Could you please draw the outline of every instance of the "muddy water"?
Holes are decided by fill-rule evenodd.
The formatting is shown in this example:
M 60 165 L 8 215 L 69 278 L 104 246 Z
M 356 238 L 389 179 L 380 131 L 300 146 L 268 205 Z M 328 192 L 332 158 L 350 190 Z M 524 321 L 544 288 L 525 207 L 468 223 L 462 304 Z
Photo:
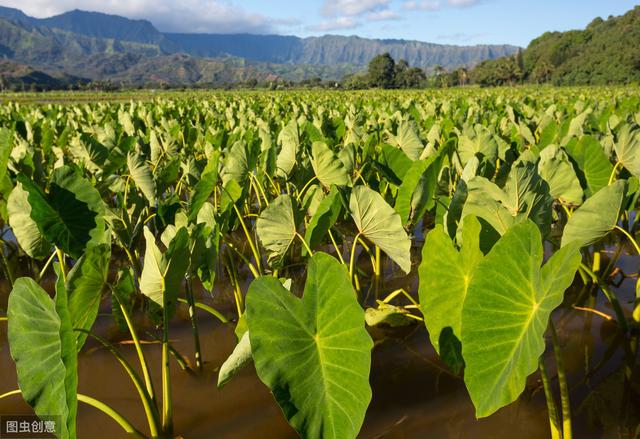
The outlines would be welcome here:
M 431 347 L 423 324 L 399 330 L 372 330 L 376 344 L 372 356 L 371 382 L 373 395 L 360 438 L 544 438 L 550 435 L 543 391 L 537 373 L 530 377 L 526 390 L 517 402 L 482 420 L 477 420 L 462 379 L 448 372 Z M 624 347 L 628 340 L 613 323 L 592 313 L 576 310 L 569 306 L 578 296 L 589 297 L 590 292 L 577 287 L 567 291 L 565 305 L 554 313 L 569 379 L 574 425 L 574 438 L 623 437 L 622 420 L 635 427 L 640 423 L 640 384 L 636 375 L 631 384 L 624 382 L 625 363 Z M 172 362 L 172 375 L 176 434 L 191 439 L 218 438 L 293 438 L 298 437 L 288 425 L 268 390 L 258 379 L 252 367 L 247 367 L 222 390 L 216 389 L 217 369 L 235 346 L 234 328 L 217 323 L 209 314 L 198 313 L 205 369 L 200 377 L 183 371 Z M 109 352 L 90 339 L 79 357 L 79 392 L 106 402 L 125 415 L 142 431 L 146 431 L 146 422 L 137 394 L 127 375 Z M 116 424 L 96 409 L 80 404 L 78 426 L 79 438 L 122 438 L 127 437 Z M 94 330 L 117 344 L 131 364 L 138 364 L 133 346 L 126 342 L 126 334 L 120 333 L 109 316 L 109 304 L 104 302 Z M 189 360 L 193 357 L 191 331 L 186 312 L 183 307 L 171 324 L 172 345 Z M 17 388 L 15 372 L 6 341 L 6 322 L 0 322 L 0 393 Z M 636 279 L 627 279 L 615 290 L 625 311 L 630 314 Z M 19 396 L 0 400 L 0 414 L 33 413 Z M 157 392 L 160 388 L 160 345 L 148 344 L 144 348 L 153 372 Z M 202 300 L 224 310 L 227 316 L 234 315 L 228 300 L 229 292 L 222 291 L 214 301 L 206 295 Z M 637 272 L 640 260 L 624 256 L 617 265 L 626 273 Z M 600 292 L 593 295 L 595 308 L 610 315 L 615 314 Z M 387 287 L 405 285 L 415 291 L 417 282 L 415 278 L 387 281 Z M 546 363 L 555 377 L 552 349 L 547 349 Z M 142 332 L 154 329 L 140 316 L 137 320 Z

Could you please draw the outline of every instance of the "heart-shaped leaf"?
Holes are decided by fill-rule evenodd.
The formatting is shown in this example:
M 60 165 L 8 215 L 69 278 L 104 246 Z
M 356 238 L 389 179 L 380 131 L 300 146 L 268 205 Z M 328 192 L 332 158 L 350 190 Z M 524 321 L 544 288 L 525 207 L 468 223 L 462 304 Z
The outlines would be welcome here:
M 327 188 L 334 184 L 338 186 L 344 186 L 349 184 L 349 178 L 342 162 L 336 156 L 330 148 L 323 142 L 313 142 L 312 147 L 312 158 L 311 163 L 318 180 Z
M 353 188 L 350 199 L 349 208 L 353 219 L 360 234 L 364 236 L 375 244 L 391 258 L 405 273 L 409 273 L 411 269 L 411 242 L 402 225 L 402 220 L 398 214 L 384 199 L 379 193 L 365 186 L 360 185 Z
M 151 169 L 145 160 L 143 156 L 131 150 L 127 156 L 127 165 L 132 179 L 139 190 L 152 205 L 155 204 L 156 192 L 156 184 Z
M 145 227 L 144 232 L 146 243 L 146 248 L 143 268 L 140 280 L 140 288 L 141 292 L 159 306 L 167 309 L 167 314 L 171 316 L 175 307 L 181 284 L 190 262 L 189 257 L 190 250 L 189 245 L 189 236 L 186 228 L 181 228 L 172 239 L 166 252 L 163 254 L 158 247 L 154 236 L 149 229 Z
M 441 351 L 440 343 L 442 332 L 449 327 L 456 338 L 461 339 L 461 328 L 462 310 L 470 282 L 473 278 L 476 267 L 483 257 L 479 244 L 481 225 L 474 216 L 466 216 L 463 221 L 464 225 L 462 233 L 462 245 L 458 251 L 443 226 L 439 224 L 427 235 L 422 253 L 422 261 L 419 267 L 419 289 L 420 307 L 432 343 L 437 352 Z
M 371 396 L 369 381 L 372 341 L 364 327 L 364 313 L 359 305 L 346 268 L 329 255 L 318 252 L 310 259 L 303 298 L 299 299 L 286 289 L 275 277 L 260 277 L 251 284 L 247 297 L 247 314 L 252 352 L 258 376 L 269 387 L 289 422 L 303 438 L 347 439 L 356 437 L 362 424 Z
M 466 365 L 464 379 L 479 417 L 485 417 L 515 400 L 524 389 L 527 377 L 536 370 L 539 358 L 545 348 L 544 335 L 550 314 L 562 301 L 565 290 L 571 285 L 581 257 L 576 244 L 567 245 L 555 253 L 541 269 L 543 250 L 540 231 L 532 221 L 528 220 L 510 228 L 478 265 L 469 286 L 462 312 L 462 354 Z
M 262 212 L 256 222 L 257 233 L 263 246 L 269 253 L 269 260 L 270 264 L 279 264 L 296 237 L 297 233 L 296 219 L 294 213 L 291 196 L 286 195 L 281 195 L 269 204 Z
M 608 234 L 617 224 L 620 211 L 625 195 L 626 182 L 621 179 L 610 185 L 605 187 L 589 198 L 586 201 L 581 207 L 577 209 L 569 219 L 564 229 L 562 239 L 562 247 L 572 242 L 577 242 L 581 247 L 590 245 L 595 243 Z
M 66 292 L 63 287 L 58 289 L 58 295 L 55 302 L 35 281 L 29 278 L 20 278 L 15 283 L 8 302 L 8 339 L 12 357 L 15 363 L 19 386 L 25 401 L 34 408 L 35 413 L 40 417 L 59 416 L 61 421 L 59 437 L 64 438 L 75 437 L 75 425 L 77 405 L 77 363 L 76 338 L 72 331 L 70 320 L 66 309 Z

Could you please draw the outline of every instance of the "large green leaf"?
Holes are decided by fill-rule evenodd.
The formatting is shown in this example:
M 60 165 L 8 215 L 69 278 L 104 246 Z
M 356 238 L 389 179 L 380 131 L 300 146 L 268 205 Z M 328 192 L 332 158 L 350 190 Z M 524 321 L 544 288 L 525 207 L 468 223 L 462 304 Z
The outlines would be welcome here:
M 68 294 L 68 306 L 72 327 L 90 331 L 97 316 L 102 296 L 106 285 L 109 272 L 109 263 L 111 255 L 111 245 L 103 244 L 96 246 L 89 247 L 68 274 L 65 286 Z M 87 334 L 82 332 L 76 332 L 77 348 L 79 352 L 86 340 Z
M 297 222 L 294 213 L 292 200 L 289 195 L 283 194 L 270 203 L 262 212 L 256 222 L 257 233 L 263 246 L 269 253 L 268 259 L 270 263 L 278 264 L 280 262 L 295 239 L 297 234 Z
M 221 173 L 221 179 L 224 186 L 231 180 L 234 180 L 241 184 L 245 183 L 248 177 L 248 173 L 250 169 L 250 162 L 247 147 L 244 141 L 236 141 L 230 149 L 224 163 Z
M 587 246 L 595 243 L 601 239 L 611 231 L 617 224 L 620 211 L 625 196 L 626 182 L 621 179 L 610 185 L 605 187 L 589 198 L 586 201 L 581 207 L 577 209 L 569 219 L 564 229 L 562 239 L 562 247 L 572 242 L 576 242 L 581 246 Z
M 0 128 L 0 181 L 2 181 L 6 174 L 8 162 L 13 146 L 13 131 L 6 128 Z
M 340 194 L 337 188 L 333 186 L 328 195 L 323 198 L 306 228 L 305 237 L 306 241 L 312 249 L 322 242 L 322 240 L 337 220 L 342 210 L 342 202 L 340 198 Z
M 194 187 L 189 206 L 189 219 L 192 221 L 196 219 L 199 211 L 212 194 L 214 191 L 218 181 L 218 165 L 220 156 L 220 152 L 216 149 L 212 154 L 199 180 Z
M 66 293 L 62 287 L 58 292 L 59 296 L 55 302 L 49 296 L 36 282 L 29 278 L 20 278 L 15 283 L 8 302 L 8 339 L 12 357 L 15 363 L 19 386 L 25 401 L 34 408 L 35 413 L 40 417 L 59 416 L 62 422 L 59 438 L 75 438 L 75 432 L 77 369 L 76 359 L 75 336 L 72 332 L 68 314 L 64 312 Z
M 336 156 L 330 148 L 323 142 L 313 142 L 312 147 L 312 158 L 311 163 L 317 178 L 325 187 L 329 187 L 333 184 L 340 186 L 344 186 L 349 184 L 349 178 L 342 162 Z
M 296 163 L 297 155 L 300 146 L 300 142 L 297 121 L 293 118 L 282 130 L 279 134 L 277 140 L 281 147 L 281 149 L 277 157 L 276 163 L 278 175 L 287 177 Z
M 25 252 L 29 256 L 36 259 L 41 259 L 45 257 L 50 253 L 51 245 L 44 236 L 31 216 L 31 206 L 28 199 L 29 193 L 23 188 L 22 184 L 18 181 L 8 198 L 7 208 L 9 223 L 16 238 L 20 246 Z
M 405 273 L 409 273 L 411 269 L 411 242 L 402 225 L 402 220 L 398 214 L 384 199 L 379 193 L 365 186 L 360 185 L 353 188 L 349 205 L 351 215 L 360 234 L 364 236 L 375 244 L 391 258 Z
M 540 232 L 534 223 L 528 220 L 511 227 L 478 265 L 469 286 L 462 312 L 462 353 L 466 365 L 464 378 L 478 417 L 485 417 L 515 400 L 524 389 L 527 376 L 536 370 L 539 358 L 545 348 L 544 335 L 551 311 L 562 302 L 564 292 L 571 284 L 581 259 L 577 244 L 571 244 L 556 252 L 542 268 L 543 250 Z
M 462 309 L 470 282 L 473 278 L 476 267 L 483 257 L 479 244 L 481 226 L 477 219 L 471 215 L 463 220 L 462 245 L 458 250 L 445 230 L 443 226 L 439 224 L 427 235 L 422 253 L 422 261 L 419 267 L 419 286 L 418 291 L 420 302 L 420 307 L 431 341 L 437 352 L 441 351 L 440 343 L 446 328 L 451 328 L 453 335 L 459 339 L 461 338 L 461 329 Z
M 575 205 L 581 205 L 583 197 L 583 191 L 578 178 L 573 167 L 569 161 L 567 154 L 559 147 L 555 145 L 550 145 L 540 152 L 540 159 L 538 163 L 538 174 L 549 184 L 549 191 L 552 197 L 563 203 Z
M 221 366 L 219 371 L 217 385 L 218 388 L 222 388 L 246 365 L 252 361 L 252 354 L 249 333 L 247 330 L 240 339 L 233 352 Z
M 90 240 L 99 244 L 105 240 L 104 213 L 104 205 L 99 193 L 88 181 L 78 175 L 69 166 L 56 169 L 47 194 L 24 174 L 18 175 L 18 180 L 28 193 L 28 200 L 31 207 L 30 215 L 37 225 L 39 230 L 46 239 L 60 248 L 66 253 L 75 258 L 80 258 Z
M 394 208 L 400 215 L 404 225 L 416 221 L 429 209 L 435 204 L 434 197 L 437 187 L 437 183 L 442 161 L 439 156 L 433 155 L 427 159 L 414 161 L 411 167 L 404 176 L 401 186 L 399 187 Z
M 356 438 L 372 395 L 369 384 L 370 354 L 373 343 L 364 327 L 364 314 L 357 300 L 346 269 L 329 255 L 317 252 L 309 262 L 304 294 L 301 301 L 273 277 L 260 277 L 251 284 L 247 297 L 247 313 L 251 347 L 258 376 L 269 387 L 289 422 L 303 438 L 345 439 Z
M 584 136 L 578 141 L 573 141 L 566 145 L 566 149 L 571 158 L 577 165 L 580 171 L 578 176 L 584 180 L 585 190 L 586 197 L 589 197 L 607 185 L 613 168 L 608 158 L 604 152 L 598 140 L 590 136 Z
M 151 204 L 155 204 L 156 192 L 156 184 L 151 169 L 145 160 L 143 156 L 135 152 L 131 151 L 127 156 L 127 164 L 131 177 L 138 188 Z
M 173 313 L 182 281 L 189 265 L 189 236 L 186 228 L 180 228 L 169 244 L 167 251 L 163 254 L 158 247 L 154 236 L 149 229 L 145 227 L 144 232 L 146 243 L 146 248 L 143 268 L 140 280 L 140 288 L 141 292 L 159 306 L 167 309 L 168 316 Z
M 615 151 L 619 162 L 623 164 L 625 168 L 635 176 L 640 178 L 640 130 L 632 130 L 631 125 L 626 124 L 618 131 L 617 140 L 614 144 Z
M 496 231 L 502 235 L 514 224 L 530 218 L 538 225 L 544 234 L 548 231 L 551 221 L 551 205 L 553 200 L 549 194 L 548 184 L 538 175 L 533 164 L 528 162 L 516 164 L 511 170 L 503 190 L 492 182 L 482 177 L 477 176 L 469 180 L 467 184 L 468 194 L 462 212 L 462 217 L 473 214 L 489 223 Z
M 457 151 L 463 166 L 474 157 L 478 157 L 480 160 L 485 159 L 491 166 L 495 166 L 495 163 L 498 157 L 498 146 L 493 134 L 485 127 L 481 125 L 476 125 L 470 136 L 465 135 L 461 135 L 458 141 L 458 149 Z
M 404 152 L 411 160 L 415 160 L 419 159 L 424 149 L 422 142 L 416 132 L 413 125 L 410 121 L 402 121 L 398 127 L 396 136 L 391 136 L 390 141 Z

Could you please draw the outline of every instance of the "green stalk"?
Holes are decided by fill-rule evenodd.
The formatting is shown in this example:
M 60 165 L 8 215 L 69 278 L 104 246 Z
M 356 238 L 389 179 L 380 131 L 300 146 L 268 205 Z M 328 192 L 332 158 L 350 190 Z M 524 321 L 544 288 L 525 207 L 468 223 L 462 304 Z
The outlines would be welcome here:
M 151 437 L 158 437 L 158 415 L 157 408 L 152 402 L 150 395 L 148 394 L 143 386 L 140 378 L 136 372 L 129 363 L 115 347 L 108 341 L 102 337 L 95 334 L 90 331 L 78 328 L 74 328 L 75 331 L 85 333 L 95 339 L 108 349 L 116 358 L 128 374 L 139 394 L 149 426 Z
M 88 396 L 78 393 L 77 396 L 78 401 L 82 402 L 101 411 L 110 417 L 122 427 L 126 433 L 137 439 L 142 439 L 147 438 L 139 431 L 126 419 L 117 411 L 106 404 Z
M 60 266 L 60 271 L 64 282 L 66 283 L 66 270 L 64 254 L 57 246 L 56 248 L 56 252 Z
M 560 389 L 562 418 L 562 431 L 564 439 L 572 439 L 572 428 L 570 404 L 569 391 L 563 363 L 562 354 L 558 340 L 556 330 L 552 320 L 550 318 L 549 325 L 551 330 L 554 353 L 556 359 L 558 380 Z
M 239 220 L 248 242 L 255 259 L 258 272 L 262 274 L 261 264 L 261 260 L 260 255 L 247 228 L 245 223 L 240 212 L 234 202 L 233 206 Z
M 14 277 L 11 269 L 8 263 L 8 261 L 4 253 L 4 245 L 0 249 L 0 254 L 2 259 L 3 265 L 5 269 L 7 277 L 10 283 L 10 286 L 13 287 L 14 279 Z M 4 244 L 4 240 L 2 243 Z
M 547 407 L 551 434 L 551 439 L 562 439 L 562 434 L 559 428 L 557 407 L 552 393 L 550 381 L 544 363 L 543 355 L 539 360 L 539 368 L 543 384 Z
M 223 323 L 228 323 L 228 319 L 225 318 L 220 312 L 209 306 L 203 303 L 195 301 L 194 304 L 196 308 L 200 309 L 209 313 L 215 317 Z M 188 304 L 188 303 L 185 299 L 179 298 L 178 301 L 183 303 Z
M 191 276 L 188 276 L 186 283 L 186 293 L 188 304 L 188 310 L 192 328 L 194 340 L 194 348 L 195 364 L 198 371 L 202 371 L 202 362 L 203 364 L 200 342 L 199 333 L 196 316 L 195 315 L 195 301 L 193 293 L 192 282 Z
M 38 278 L 38 283 L 41 281 L 46 271 L 50 265 L 57 253 L 54 251 L 47 260 L 44 266 L 40 272 Z
M 313 252 L 307 243 L 303 236 L 296 232 L 296 236 L 299 238 L 306 250 L 310 256 L 313 256 Z
M 352 280 L 353 280 L 354 274 L 355 254 L 356 244 L 357 244 L 360 233 L 358 233 L 354 238 L 352 245 L 350 257 L 349 270 L 349 275 Z
M 346 264 L 342 255 L 342 253 L 339 248 L 331 231 L 331 229 L 329 229 L 328 232 L 329 236 L 334 247 L 336 251 L 336 253 L 341 263 L 341 264 L 346 265 Z
M 144 355 L 139 338 L 136 331 L 130 316 L 123 304 L 119 302 L 116 294 L 112 294 L 113 298 L 118 301 L 118 304 L 132 338 L 139 360 L 145 383 L 146 390 L 154 406 L 156 406 L 156 400 L 155 393 L 149 370 L 148 364 Z
M 162 428 L 164 434 L 168 436 L 172 436 L 173 430 L 173 415 L 171 395 L 170 359 L 169 344 L 169 321 L 167 307 L 163 306 L 163 327 L 162 350 L 162 393 L 163 397 Z
M 109 416 L 119 424 L 128 434 L 137 439 L 144 439 L 147 437 L 139 431 L 117 411 L 106 404 L 86 395 L 78 393 L 77 396 L 77 400 L 98 409 Z M 21 395 L 21 389 L 16 389 L 0 395 L 0 399 L 16 395 Z

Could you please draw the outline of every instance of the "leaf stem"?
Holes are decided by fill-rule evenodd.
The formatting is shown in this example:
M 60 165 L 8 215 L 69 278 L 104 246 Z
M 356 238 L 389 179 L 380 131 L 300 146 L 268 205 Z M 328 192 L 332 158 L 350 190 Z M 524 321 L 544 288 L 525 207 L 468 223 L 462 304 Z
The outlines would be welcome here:
M 560 390 L 561 400 L 562 422 L 562 429 L 563 439 L 572 439 L 572 428 L 570 404 L 569 391 L 563 362 L 561 349 L 559 344 L 556 330 L 552 320 L 550 318 L 549 323 L 552 336 L 552 341 L 557 368 L 557 372 Z

